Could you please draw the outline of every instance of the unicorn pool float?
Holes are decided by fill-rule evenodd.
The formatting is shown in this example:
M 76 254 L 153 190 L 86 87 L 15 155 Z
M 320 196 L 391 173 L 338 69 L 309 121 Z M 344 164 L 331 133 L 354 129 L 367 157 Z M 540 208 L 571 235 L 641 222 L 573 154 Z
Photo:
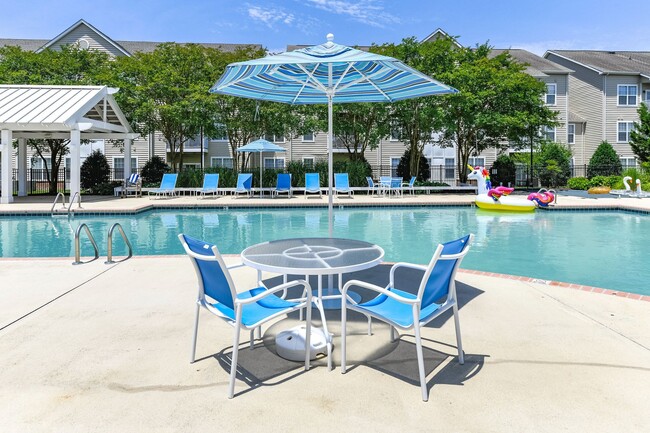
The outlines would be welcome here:
M 509 196 L 515 189 L 501 186 L 493 188 L 490 179 L 488 170 L 481 166 L 473 167 L 468 165 L 469 169 L 473 171 L 468 175 L 468 179 L 472 179 L 477 180 L 478 192 L 475 201 L 477 207 L 484 209 L 508 211 L 521 212 L 528 212 L 532 211 L 538 206 L 545 207 L 554 200 L 555 196 L 552 192 L 545 190 L 530 194 L 525 200 L 523 197 L 513 197 Z

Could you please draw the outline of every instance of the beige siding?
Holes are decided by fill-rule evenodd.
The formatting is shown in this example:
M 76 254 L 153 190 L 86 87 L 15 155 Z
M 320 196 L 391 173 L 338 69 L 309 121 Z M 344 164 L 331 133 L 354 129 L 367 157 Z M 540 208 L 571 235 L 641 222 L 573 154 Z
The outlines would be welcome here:
M 561 143 L 567 143 L 567 122 L 568 118 L 567 107 L 567 85 L 568 75 L 564 74 L 552 74 L 539 80 L 547 84 L 551 83 L 556 84 L 556 104 L 547 106 L 552 110 L 557 111 L 558 115 L 557 120 L 559 124 L 555 129 L 555 141 Z
M 638 121 L 638 114 L 637 112 L 641 98 L 641 86 L 638 77 L 628 76 L 611 75 L 605 77 L 606 88 L 605 129 L 605 139 L 611 144 L 619 155 L 623 157 L 632 157 L 634 156 L 631 148 L 627 142 L 618 142 L 618 122 L 633 122 Z M 637 104 L 632 106 L 618 105 L 618 85 L 637 85 Z
M 100 35 L 84 24 L 81 24 L 61 38 L 56 44 L 57 46 L 79 44 L 79 47 L 86 48 L 85 44 L 88 43 L 88 49 L 91 49 L 105 52 L 113 56 L 122 56 L 124 54 Z

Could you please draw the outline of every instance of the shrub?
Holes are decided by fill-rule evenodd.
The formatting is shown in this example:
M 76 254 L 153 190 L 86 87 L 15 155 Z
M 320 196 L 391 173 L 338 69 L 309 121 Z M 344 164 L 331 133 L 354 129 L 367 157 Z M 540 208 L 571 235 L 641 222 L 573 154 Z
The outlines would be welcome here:
M 334 173 L 348 173 L 350 186 L 367 186 L 366 176 L 372 176 L 372 169 L 369 163 L 364 159 L 362 160 L 350 161 L 338 161 L 334 162 L 333 169 Z M 325 164 L 326 168 L 327 164 Z
M 154 155 L 151 159 L 146 162 L 141 172 L 141 176 L 144 184 L 158 186 L 162 179 L 163 175 L 169 171 L 169 167 L 163 160 L 160 156 Z
M 591 178 L 595 176 L 601 176 L 620 175 L 622 170 L 620 159 L 613 147 L 607 141 L 603 141 L 598 147 L 591 158 L 588 165 L 587 172 L 587 177 Z
M 551 142 L 542 144 L 540 152 L 538 156 L 539 166 L 538 173 L 540 181 L 543 186 L 556 188 L 556 187 L 565 185 L 570 176 L 571 171 L 570 167 L 571 151 L 565 146 L 558 143 Z
M 570 189 L 581 190 L 587 190 L 590 186 L 590 180 L 584 177 L 574 177 L 567 180 L 567 185 Z
M 193 169 L 185 169 L 179 173 L 179 174 L 176 186 L 181 187 L 197 188 L 202 186 L 203 182 L 203 173 L 201 170 Z
M 407 149 L 401 157 L 397 167 L 397 176 L 401 177 L 405 180 L 409 180 L 411 178 L 410 167 L 410 149 Z M 418 181 L 425 181 L 429 179 L 430 175 L 430 166 L 428 161 L 421 153 L 420 157 L 418 171 L 416 175 Z
M 503 153 L 495 161 L 490 171 L 490 176 L 492 184 L 496 186 L 502 185 L 506 186 L 515 184 L 516 174 L 516 164 L 512 157 Z
M 95 150 L 84 161 L 80 168 L 80 183 L 82 188 L 87 189 L 96 194 L 95 189 L 97 185 L 108 182 L 110 171 L 110 167 L 104 154 L 99 150 Z

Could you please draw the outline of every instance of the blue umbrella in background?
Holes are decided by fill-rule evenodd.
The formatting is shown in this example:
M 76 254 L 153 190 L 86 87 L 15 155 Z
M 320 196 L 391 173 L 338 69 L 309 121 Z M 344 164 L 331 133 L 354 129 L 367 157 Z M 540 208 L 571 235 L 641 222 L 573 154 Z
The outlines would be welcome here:
M 228 65 L 224 74 L 209 92 L 298 105 L 311 104 L 328 104 L 328 203 L 329 237 L 333 235 L 333 205 L 332 186 L 333 174 L 332 153 L 333 131 L 332 111 L 334 103 L 371 102 L 391 102 L 423 96 L 453 93 L 458 91 L 439 82 L 393 58 L 363 51 L 333 43 L 333 34 L 328 34 L 326 43 L 245 62 L 239 62 Z
M 260 196 L 264 195 L 261 189 L 263 185 L 263 163 L 262 154 L 265 152 L 284 152 L 287 150 L 282 147 L 268 141 L 264 139 L 260 139 L 249 143 L 237 149 L 238 152 L 258 153 L 260 156 Z

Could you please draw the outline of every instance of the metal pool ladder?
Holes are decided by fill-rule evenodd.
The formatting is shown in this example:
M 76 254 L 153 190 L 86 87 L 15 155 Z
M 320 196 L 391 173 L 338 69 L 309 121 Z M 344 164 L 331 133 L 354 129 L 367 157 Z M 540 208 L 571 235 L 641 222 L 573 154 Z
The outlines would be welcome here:
M 76 265 L 81 264 L 88 263 L 95 260 L 99 258 L 99 250 L 95 240 L 86 224 L 82 223 L 77 229 L 76 228 L 74 241 L 75 251 L 75 261 L 71 264 Z M 80 235 L 82 228 L 85 229 L 85 232 L 93 247 L 95 255 L 93 259 L 83 263 L 80 259 Z
M 107 260 L 104 264 L 110 264 L 117 263 L 112 260 L 113 252 L 112 244 L 113 232 L 116 227 L 119 231 L 121 236 L 128 248 L 128 255 L 127 257 L 117 261 L 120 262 L 127 260 L 132 257 L 132 247 L 122 227 L 119 223 L 114 223 L 108 231 L 107 238 Z
M 64 193 L 59 192 L 56 196 L 51 208 L 51 213 L 52 217 L 58 214 L 63 214 L 69 217 L 71 213 L 75 211 L 71 209 L 76 198 L 78 206 L 81 210 L 81 196 L 79 192 L 75 192 L 70 201 L 67 207 L 66 206 L 65 197 Z M 59 200 L 59 197 L 61 197 L 61 203 L 62 205 L 60 209 L 58 210 L 55 209 L 56 205 Z

